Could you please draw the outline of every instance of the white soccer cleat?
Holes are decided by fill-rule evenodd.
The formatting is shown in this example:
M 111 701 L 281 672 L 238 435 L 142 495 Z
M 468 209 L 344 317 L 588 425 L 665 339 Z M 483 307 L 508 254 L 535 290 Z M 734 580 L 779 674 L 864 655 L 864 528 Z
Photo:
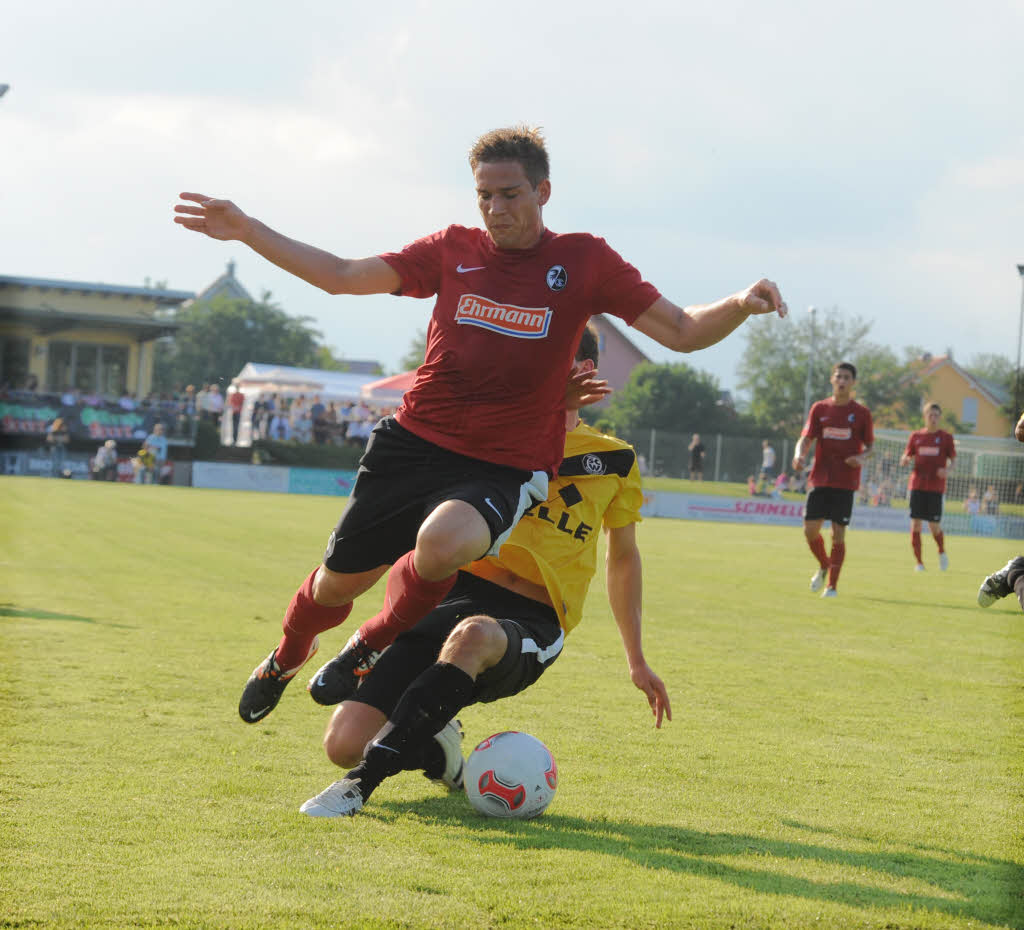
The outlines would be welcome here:
M 825 582 L 827 573 L 827 569 L 820 568 L 812 577 L 810 584 L 810 592 L 816 592 L 820 590 Z
M 463 731 L 459 720 L 455 719 L 449 721 L 439 733 L 435 734 L 434 738 L 442 748 L 445 758 L 445 768 L 439 779 L 434 779 L 442 782 L 452 791 L 463 790 L 463 780 L 464 760 L 461 749 L 463 737 Z
M 947 554 L 944 552 L 939 554 L 939 564 L 940 570 L 944 571 L 948 570 L 949 566 L 949 559 Z
M 998 600 L 1009 595 L 1012 591 L 1008 583 L 1008 572 L 1017 559 L 1012 557 L 1002 569 L 986 577 L 979 589 L 977 600 L 980 607 L 989 607 Z
M 345 816 L 353 816 L 360 811 L 363 805 L 363 799 L 359 789 L 359 779 L 345 779 L 337 781 L 312 798 L 302 804 L 299 811 L 309 816 L 323 818 Z
M 837 591 L 834 587 L 828 586 L 830 587 L 826 587 L 821 596 L 823 598 L 834 598 L 838 597 Z
M 925 571 L 925 567 L 922 563 L 918 562 L 915 566 L 914 571 L 919 573 Z

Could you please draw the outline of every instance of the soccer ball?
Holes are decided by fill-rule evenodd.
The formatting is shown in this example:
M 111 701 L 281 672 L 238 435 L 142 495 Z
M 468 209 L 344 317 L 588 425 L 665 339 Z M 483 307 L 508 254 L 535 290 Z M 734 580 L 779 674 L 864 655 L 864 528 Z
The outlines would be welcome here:
M 553 798 L 557 787 L 557 766 L 549 750 L 541 741 L 526 733 L 515 731 L 507 731 L 494 734 L 477 745 L 467 760 L 464 778 L 466 793 L 473 807 L 480 813 L 490 817 L 525 819 L 537 817 L 545 811 Z

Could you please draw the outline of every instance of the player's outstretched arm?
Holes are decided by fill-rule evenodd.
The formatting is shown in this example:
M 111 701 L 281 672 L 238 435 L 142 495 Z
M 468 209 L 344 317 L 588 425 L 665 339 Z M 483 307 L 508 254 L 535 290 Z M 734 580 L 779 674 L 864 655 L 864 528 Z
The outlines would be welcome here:
M 762 279 L 744 290 L 711 304 L 679 307 L 664 297 L 660 298 L 632 323 L 635 328 L 674 351 L 689 352 L 709 347 L 724 339 L 750 316 L 778 313 L 781 318 L 789 312 L 776 284 L 766 279 Z
M 608 531 L 606 572 L 608 599 L 625 648 L 631 680 L 646 696 L 654 716 L 656 728 L 660 728 L 664 719 L 672 720 L 670 701 L 664 684 L 645 661 L 642 645 L 642 564 L 635 533 L 635 524 L 631 523 L 623 527 L 614 528 Z
M 184 192 L 179 195 L 183 203 L 176 204 L 174 221 L 188 229 L 222 241 L 240 241 L 279 267 L 332 294 L 349 294 L 358 295 L 395 292 L 402 282 L 396 271 L 382 259 L 375 257 L 356 260 L 343 259 L 326 251 L 284 236 L 244 212 L 229 200 L 212 198 L 200 193 Z

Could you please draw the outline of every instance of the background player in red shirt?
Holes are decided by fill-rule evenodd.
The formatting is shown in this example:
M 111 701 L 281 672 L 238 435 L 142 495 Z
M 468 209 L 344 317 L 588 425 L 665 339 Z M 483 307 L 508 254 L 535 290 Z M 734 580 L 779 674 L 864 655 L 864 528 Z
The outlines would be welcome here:
M 927 521 L 938 549 L 940 570 L 947 570 L 949 562 L 944 546 L 944 535 L 940 526 L 947 473 L 956 455 L 953 436 L 938 427 L 941 411 L 940 404 L 932 402 L 924 407 L 925 427 L 912 433 L 899 463 L 903 466 L 914 463 L 909 484 L 910 493 L 911 541 L 916 562 L 915 571 L 924 571 L 921 549 L 921 521 Z
M 349 504 L 330 538 L 324 561 L 300 587 L 286 611 L 279 646 L 253 671 L 238 708 L 243 719 L 253 723 L 274 709 L 286 684 L 317 649 L 316 634 L 344 622 L 354 598 L 370 588 L 392 565 L 379 624 L 390 628 L 389 638 L 412 625 L 440 602 L 454 584 L 456 569 L 496 549 L 531 501 L 546 498 L 546 475 L 562 460 L 565 384 L 583 328 L 592 313 L 610 312 L 669 348 L 685 353 L 718 343 L 751 315 L 787 311 L 776 286 L 766 279 L 710 305 L 680 307 L 667 300 L 601 239 L 587 234 L 558 235 L 545 228 L 541 213 L 551 194 L 547 152 L 539 131 L 519 127 L 488 132 L 476 142 L 469 155 L 484 230 L 453 226 L 415 242 L 400 252 L 350 261 L 282 235 L 225 200 L 183 192 L 175 222 L 218 240 L 239 240 L 275 264 L 331 294 L 396 294 L 437 298 L 429 326 L 426 358 L 394 418 L 384 418 L 371 436 Z
M 852 399 L 857 370 L 851 362 L 839 362 L 833 369 L 830 381 L 834 390 L 831 398 L 817 402 L 812 406 L 795 451 L 792 467 L 796 473 L 802 472 L 811 443 L 816 440 L 815 458 L 809 481 L 813 487 L 807 497 L 804 516 L 804 532 L 809 547 L 819 562 L 819 569 L 811 579 L 810 589 L 817 592 L 828 578 L 822 597 L 835 597 L 838 579 L 845 555 L 845 533 L 852 511 L 854 492 L 859 488 L 861 468 L 869 454 L 874 441 L 872 417 L 868 408 Z M 821 529 L 826 518 L 832 523 L 832 552 L 827 556 Z

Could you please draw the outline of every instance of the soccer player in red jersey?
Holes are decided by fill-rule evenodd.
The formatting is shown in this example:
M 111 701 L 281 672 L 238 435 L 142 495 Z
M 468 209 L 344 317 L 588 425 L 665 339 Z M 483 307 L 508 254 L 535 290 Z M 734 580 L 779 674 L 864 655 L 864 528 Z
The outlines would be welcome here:
M 905 466 L 914 463 L 909 484 L 910 493 L 911 543 L 916 562 L 915 571 L 924 571 L 921 547 L 921 523 L 926 520 L 938 549 L 940 570 L 947 570 L 949 562 L 944 546 L 944 535 L 940 525 L 947 474 L 956 454 L 953 436 L 938 426 L 941 415 L 941 406 L 935 402 L 925 405 L 924 412 L 926 427 L 910 434 L 900 465 Z
M 475 142 L 469 157 L 484 229 L 450 226 L 395 252 L 351 261 L 279 234 L 229 201 L 183 192 L 174 222 L 215 239 L 241 241 L 277 266 L 332 294 L 390 294 L 436 298 L 428 332 L 426 358 L 395 416 L 383 419 L 372 432 L 347 509 L 330 537 L 324 559 L 299 588 L 285 612 L 282 640 L 249 678 L 238 709 L 244 721 L 255 722 L 274 709 L 287 683 L 317 649 L 317 634 L 344 622 L 354 598 L 369 589 L 391 566 L 378 635 L 384 640 L 413 625 L 447 595 L 460 567 L 499 547 L 528 506 L 546 497 L 547 478 L 561 461 L 565 432 L 564 399 L 575 348 L 590 315 L 609 312 L 674 351 L 689 352 L 717 343 L 752 315 L 787 312 L 776 285 L 767 279 L 711 304 L 681 307 L 666 299 L 602 239 L 584 233 L 556 234 L 545 227 L 541 213 L 551 194 L 547 149 L 538 130 L 519 127 L 491 131 Z
M 795 451 L 792 468 L 798 473 L 803 470 L 811 442 L 817 441 L 814 463 L 809 482 L 813 486 L 806 499 L 804 518 L 804 532 L 809 547 L 819 563 L 819 569 L 811 578 L 810 589 L 817 592 L 828 579 L 822 597 L 837 597 L 837 584 L 845 554 L 845 532 L 851 517 L 854 495 L 859 486 L 861 469 L 874 443 L 873 424 L 869 409 L 852 398 L 857 369 L 850 362 L 840 362 L 833 369 L 830 381 L 834 390 L 831 398 L 819 401 L 812 406 Z M 826 554 L 821 529 L 826 518 L 832 523 L 832 545 L 830 554 Z

